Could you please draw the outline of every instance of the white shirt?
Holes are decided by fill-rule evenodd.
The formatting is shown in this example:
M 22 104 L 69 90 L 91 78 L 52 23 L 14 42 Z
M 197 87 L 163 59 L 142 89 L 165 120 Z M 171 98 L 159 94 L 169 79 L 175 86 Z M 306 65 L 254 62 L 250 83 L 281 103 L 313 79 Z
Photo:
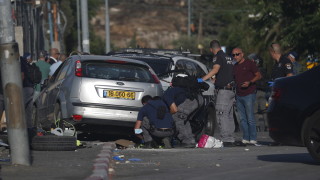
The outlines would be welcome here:
M 59 61 L 55 63 L 50 66 L 50 69 L 49 76 L 52 76 L 57 69 L 62 63 L 63 62 Z

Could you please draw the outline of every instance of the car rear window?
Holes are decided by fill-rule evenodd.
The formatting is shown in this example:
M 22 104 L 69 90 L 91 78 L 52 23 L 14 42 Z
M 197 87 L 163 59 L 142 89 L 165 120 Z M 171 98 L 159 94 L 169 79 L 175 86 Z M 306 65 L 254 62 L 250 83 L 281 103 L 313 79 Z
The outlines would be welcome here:
M 83 63 L 82 64 L 83 77 L 112 80 L 126 81 L 137 82 L 143 82 L 154 83 L 154 79 L 152 75 L 147 66 L 139 65 L 141 64 L 129 63 L 118 63 L 102 62 L 98 61 L 90 62 L 87 61 Z
M 172 65 L 173 63 L 171 59 L 167 57 L 149 56 L 144 56 L 126 55 L 128 54 L 123 55 L 118 54 L 114 56 L 120 57 L 133 59 L 138 60 L 145 62 L 154 70 L 157 75 L 165 73 L 171 70 Z

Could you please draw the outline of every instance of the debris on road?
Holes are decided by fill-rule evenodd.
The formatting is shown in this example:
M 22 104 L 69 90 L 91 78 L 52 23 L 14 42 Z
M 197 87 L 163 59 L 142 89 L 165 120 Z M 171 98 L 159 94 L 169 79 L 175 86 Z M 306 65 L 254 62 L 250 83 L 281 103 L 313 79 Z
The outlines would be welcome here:
M 118 145 L 123 148 L 133 148 L 135 144 L 134 142 L 128 140 L 122 139 L 117 140 L 115 141 L 116 145 Z
M 113 159 L 119 161 L 124 161 L 124 158 L 122 158 L 119 156 L 114 156 Z

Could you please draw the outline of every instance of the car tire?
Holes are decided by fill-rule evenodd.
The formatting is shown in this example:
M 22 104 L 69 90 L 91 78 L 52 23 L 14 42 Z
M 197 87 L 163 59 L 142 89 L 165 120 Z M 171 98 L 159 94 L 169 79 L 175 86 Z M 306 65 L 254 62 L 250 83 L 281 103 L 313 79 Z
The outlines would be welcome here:
M 205 134 L 209 135 L 210 136 L 214 136 L 214 134 L 216 123 L 216 116 L 214 107 L 210 106 L 208 106 L 206 111 L 207 115 L 207 123 L 205 127 Z
M 199 133 L 195 133 L 195 137 L 196 141 L 200 141 L 199 140 L 203 134 L 209 135 L 210 136 L 214 136 L 214 134 L 216 123 L 216 116 L 214 107 L 210 106 L 209 105 L 205 111 L 205 115 L 204 115 L 206 123 L 203 128 Z
M 310 154 L 316 161 L 320 163 L 320 110 L 318 110 L 309 117 L 306 120 L 304 124 L 303 131 L 303 137 L 304 143 L 308 150 Z
M 72 136 L 59 136 L 51 135 L 47 135 L 45 136 L 36 136 L 32 139 L 32 143 L 31 145 L 33 150 L 40 151 L 72 151 L 76 149 L 76 137 Z

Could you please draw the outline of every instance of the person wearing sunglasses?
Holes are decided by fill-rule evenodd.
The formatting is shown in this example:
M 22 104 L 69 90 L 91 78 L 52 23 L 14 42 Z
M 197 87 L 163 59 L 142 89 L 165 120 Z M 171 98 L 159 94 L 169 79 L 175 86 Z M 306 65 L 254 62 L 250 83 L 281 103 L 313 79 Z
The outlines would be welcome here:
M 238 48 L 234 48 L 232 52 L 232 56 L 236 61 L 233 71 L 234 76 L 236 85 L 236 105 L 240 118 L 240 123 L 242 128 L 243 136 L 242 143 L 246 144 L 250 144 L 257 145 L 257 140 L 256 123 L 254 113 L 254 107 L 256 96 L 256 86 L 255 82 L 261 79 L 261 74 L 258 69 L 257 65 L 253 61 L 245 59 L 242 49 Z
M 291 61 L 285 56 L 281 54 L 281 47 L 280 45 L 276 43 L 272 43 L 269 48 L 269 52 L 273 60 L 274 58 L 275 62 L 272 69 L 271 75 L 271 79 L 273 80 L 277 78 L 284 77 L 292 76 L 293 74 L 293 65 Z
M 215 104 L 217 122 L 220 134 L 219 139 L 223 141 L 223 147 L 229 147 L 238 146 L 234 138 L 235 124 L 233 114 L 233 105 L 235 101 L 235 96 L 234 87 L 232 87 L 233 81 L 234 81 L 233 76 L 233 59 L 225 54 L 222 50 L 219 41 L 213 39 L 210 43 L 210 50 L 214 55 L 213 60 L 213 64 L 214 64 L 212 69 L 209 73 L 202 77 L 204 81 L 209 79 L 215 76 L 215 86 L 216 106 Z

